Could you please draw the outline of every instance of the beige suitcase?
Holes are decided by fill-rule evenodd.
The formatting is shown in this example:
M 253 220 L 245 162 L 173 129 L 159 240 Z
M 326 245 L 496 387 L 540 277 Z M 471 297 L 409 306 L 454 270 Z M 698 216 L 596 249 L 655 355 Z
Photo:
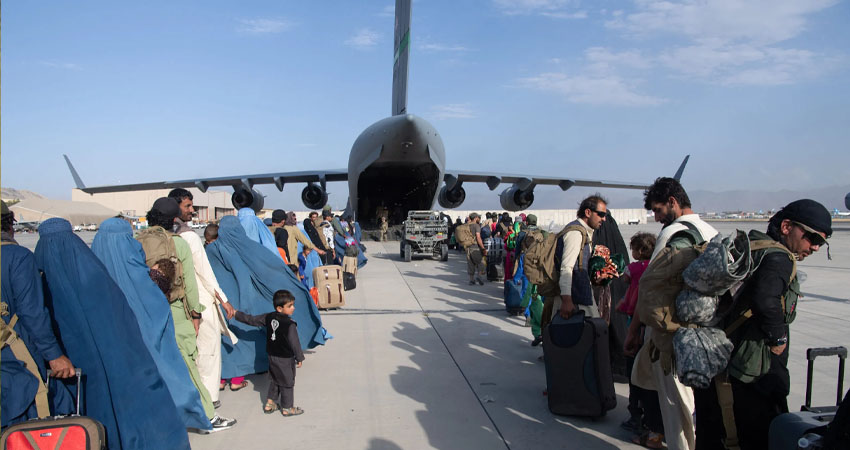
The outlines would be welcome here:
M 342 267 L 338 265 L 324 265 L 326 266 L 321 266 L 314 269 L 312 274 L 314 285 L 319 285 L 320 281 L 335 280 L 342 280 L 343 278 L 342 271 L 343 273 Z
M 344 298 L 343 271 L 341 266 L 335 265 L 330 265 L 326 266 L 321 266 L 314 269 L 313 274 L 314 284 L 318 292 L 318 307 L 324 309 L 344 307 L 345 303 Z
M 343 280 L 323 280 L 316 284 L 316 286 L 318 293 L 318 307 L 323 309 L 338 308 L 345 306 Z
M 357 258 L 355 257 L 347 256 L 343 258 L 343 272 L 347 272 L 352 274 L 356 276 L 357 272 Z

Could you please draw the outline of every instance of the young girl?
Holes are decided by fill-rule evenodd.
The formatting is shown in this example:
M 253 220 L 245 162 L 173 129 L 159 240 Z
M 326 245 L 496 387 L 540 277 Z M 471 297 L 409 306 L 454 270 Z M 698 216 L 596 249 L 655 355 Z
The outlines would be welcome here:
M 625 295 L 618 303 L 616 309 L 626 314 L 631 318 L 633 316 L 638 294 L 639 280 L 648 265 L 655 245 L 656 239 L 652 234 L 646 233 L 637 233 L 630 239 L 630 248 L 632 256 L 635 262 L 629 264 L 624 272 L 620 277 L 624 282 L 629 283 L 629 287 Z
M 655 391 L 647 391 L 629 383 L 629 410 L 631 417 L 620 426 L 637 434 L 632 438 L 632 442 L 650 448 L 662 448 L 664 436 L 663 424 L 657 395 Z M 648 233 L 637 233 L 630 239 L 630 248 L 635 262 L 629 264 L 621 278 L 630 285 L 624 297 L 618 303 L 616 309 L 628 315 L 630 322 L 633 316 L 638 297 L 639 281 L 649 263 L 656 241 L 656 237 Z M 627 368 L 630 376 L 635 357 L 627 357 Z

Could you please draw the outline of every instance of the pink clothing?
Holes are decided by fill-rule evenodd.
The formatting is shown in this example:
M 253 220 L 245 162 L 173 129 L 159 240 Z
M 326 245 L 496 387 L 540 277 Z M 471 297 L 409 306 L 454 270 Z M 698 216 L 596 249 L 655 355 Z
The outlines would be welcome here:
M 624 300 L 618 309 L 619 311 L 631 316 L 634 314 L 635 307 L 638 299 L 639 281 L 650 261 L 648 260 L 644 260 L 628 264 L 626 271 L 630 277 L 630 285 L 624 297 Z

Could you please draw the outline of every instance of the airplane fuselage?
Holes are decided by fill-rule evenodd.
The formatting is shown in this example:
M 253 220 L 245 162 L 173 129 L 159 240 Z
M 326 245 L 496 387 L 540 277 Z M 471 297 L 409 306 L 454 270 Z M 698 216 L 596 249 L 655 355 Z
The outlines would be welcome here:
M 348 168 L 349 200 L 356 219 L 365 226 L 376 224 L 381 214 L 386 214 L 390 224 L 400 224 L 410 210 L 429 210 L 434 206 L 445 170 L 445 150 L 440 136 L 432 125 L 425 120 L 412 114 L 402 114 L 383 119 L 366 128 L 354 142 L 350 154 Z

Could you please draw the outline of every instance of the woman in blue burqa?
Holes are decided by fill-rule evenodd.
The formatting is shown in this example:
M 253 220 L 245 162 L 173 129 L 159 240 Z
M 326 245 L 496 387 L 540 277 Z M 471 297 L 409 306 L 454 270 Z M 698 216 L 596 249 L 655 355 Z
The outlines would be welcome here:
M 285 265 L 280 257 L 272 254 L 263 246 L 247 237 L 238 217 L 226 216 L 219 222 L 218 239 L 205 248 L 217 280 L 235 309 L 251 315 L 258 315 L 274 311 L 272 300 L 274 292 L 282 289 L 290 291 L 296 298 L 293 319 L 298 325 L 298 335 L 303 349 L 312 348 L 325 342 L 325 333 L 318 310 L 305 287 Z M 222 354 L 222 378 L 229 378 L 262 372 L 268 370 L 268 360 L 265 346 L 266 340 L 265 330 L 233 320 L 229 322 L 229 327 L 239 340 L 235 346 L 223 341 Z
M 189 449 L 188 435 L 162 377 L 142 338 L 137 319 L 123 293 L 102 263 L 79 237 L 75 235 L 69 222 L 59 217 L 44 221 L 39 228 L 40 237 L 35 252 L 36 262 L 46 278 L 45 302 L 56 324 L 57 335 L 63 344 L 68 356 L 83 373 L 83 414 L 98 420 L 105 426 L 108 449 Z
M 92 244 L 92 250 L 101 261 L 124 294 L 130 307 L 134 313 L 145 344 L 154 360 L 174 402 L 178 412 L 186 428 L 210 429 L 210 422 L 204 411 L 198 391 L 194 385 L 176 342 L 174 325 L 171 316 L 171 310 L 167 298 L 155 283 L 151 280 L 141 244 L 133 236 L 132 226 L 125 220 L 120 218 L 110 218 L 101 224 Z

